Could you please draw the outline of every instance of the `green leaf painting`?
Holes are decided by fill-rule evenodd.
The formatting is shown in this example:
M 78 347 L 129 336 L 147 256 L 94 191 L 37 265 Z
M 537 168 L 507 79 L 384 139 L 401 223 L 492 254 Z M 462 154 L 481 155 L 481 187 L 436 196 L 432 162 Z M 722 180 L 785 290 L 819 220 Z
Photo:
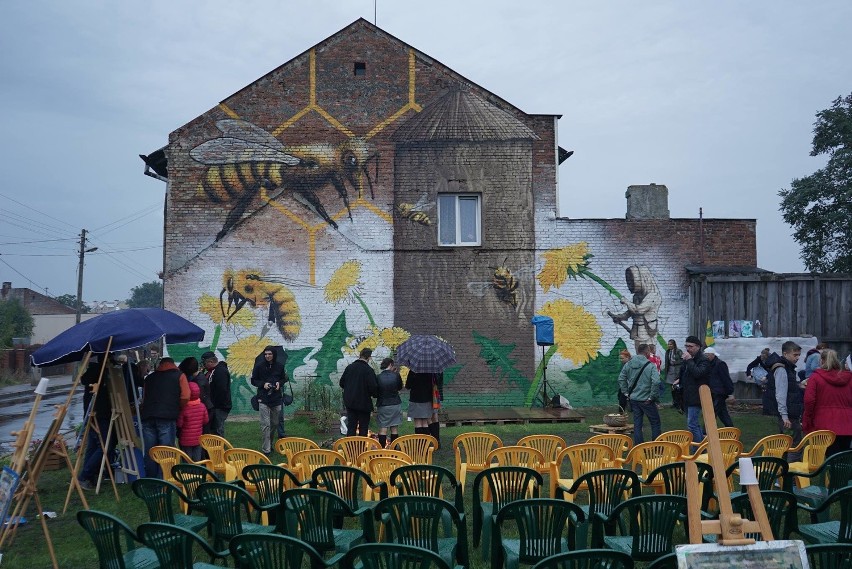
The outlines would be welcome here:
M 444 375 L 444 386 L 451 384 L 460 370 L 464 367 L 462 364 L 458 364 L 445 369 L 443 373 Z
M 332 385 L 330 377 L 332 373 L 337 373 L 337 362 L 342 358 L 342 348 L 345 346 L 346 340 L 351 334 L 347 331 L 346 317 L 345 312 L 341 312 L 326 334 L 320 340 L 321 347 L 315 355 L 313 359 L 317 361 L 316 374 L 317 376 L 316 383 L 326 385 Z
M 305 364 L 305 359 L 315 348 L 309 347 L 293 350 L 284 350 L 287 356 L 287 360 L 285 366 L 285 370 L 289 379 L 294 379 L 295 369 Z
M 474 340 L 481 348 L 479 355 L 488 365 L 491 372 L 497 379 L 506 380 L 509 384 L 513 384 L 525 392 L 530 385 L 530 381 L 515 367 L 516 359 L 511 358 L 510 355 L 517 345 L 513 344 L 502 345 L 496 340 L 481 335 L 474 331 L 473 334 Z
M 194 357 L 200 360 L 201 354 L 208 350 L 206 348 L 202 348 L 196 343 L 183 343 L 179 344 L 168 344 L 167 349 L 168 357 L 171 357 L 178 364 L 188 357 Z
M 601 355 L 580 368 L 564 372 L 568 379 L 568 387 L 566 395 L 573 406 L 599 405 L 606 401 L 612 401 L 613 405 L 617 405 L 617 380 L 622 367 L 619 357 L 620 350 L 626 349 L 626 345 L 623 339 L 618 338 L 613 347 L 607 355 Z

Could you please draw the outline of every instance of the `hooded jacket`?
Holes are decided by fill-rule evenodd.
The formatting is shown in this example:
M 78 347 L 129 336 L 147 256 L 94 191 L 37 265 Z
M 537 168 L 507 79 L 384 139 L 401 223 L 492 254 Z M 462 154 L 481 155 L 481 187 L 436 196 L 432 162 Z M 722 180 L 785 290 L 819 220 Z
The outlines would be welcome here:
M 699 387 L 709 383 L 709 378 L 711 370 L 711 363 L 708 358 L 704 355 L 703 350 L 699 350 L 696 355 L 682 364 L 681 371 L 681 385 L 683 392 L 684 405 L 688 407 L 696 407 L 701 405 L 699 393 Z
M 230 411 L 232 407 L 231 388 L 231 378 L 226 361 L 219 361 L 212 371 L 207 374 L 210 385 L 210 397 L 214 408 L 226 411 Z
M 190 382 L 189 386 L 190 392 L 190 399 L 186 406 L 182 409 L 175 425 L 181 430 L 178 439 L 181 446 L 187 447 L 200 446 L 200 437 L 203 431 L 203 426 L 209 422 L 209 417 L 207 409 L 200 399 L 200 390 L 198 384 Z
M 656 401 L 659 397 L 660 375 L 654 364 L 643 355 L 637 353 L 622 368 L 618 380 L 619 387 L 623 394 L 628 394 L 631 401 L 645 402 L 651 400 Z
M 345 407 L 349 410 L 365 412 L 371 412 L 373 408 L 372 399 L 377 393 L 377 378 L 375 372 L 368 362 L 359 358 L 347 366 L 341 376 L 339 384 L 343 391 L 343 400 Z
M 272 360 L 268 361 L 264 360 L 255 365 L 252 372 L 251 382 L 257 389 L 258 401 L 269 407 L 277 407 L 282 405 L 282 390 L 284 383 L 288 381 L 286 374 L 284 365 L 277 361 L 277 350 L 272 346 L 267 346 L 264 351 L 271 350 L 273 355 Z M 268 382 L 271 386 L 270 390 L 264 387 Z
M 829 429 L 839 436 L 852 436 L 852 372 L 845 370 L 829 370 L 818 368 L 813 373 L 808 380 L 804 395 L 804 411 L 802 423 L 803 431 L 808 432 L 823 429 Z

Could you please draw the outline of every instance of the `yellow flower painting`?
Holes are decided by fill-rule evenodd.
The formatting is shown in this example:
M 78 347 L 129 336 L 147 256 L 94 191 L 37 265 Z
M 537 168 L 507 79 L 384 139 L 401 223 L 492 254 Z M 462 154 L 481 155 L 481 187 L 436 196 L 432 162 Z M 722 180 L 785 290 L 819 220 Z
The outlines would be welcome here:
M 554 340 L 559 354 L 572 361 L 575 365 L 580 366 L 597 357 L 600 347 L 603 334 L 595 316 L 588 312 L 584 308 L 564 299 L 546 302 L 538 313 L 551 317 L 554 321 Z
M 199 311 L 204 314 L 208 315 L 215 324 L 220 324 L 225 323 L 219 299 L 208 294 L 203 294 L 198 300 Z M 255 323 L 256 318 L 254 313 L 249 310 L 241 310 L 234 314 L 227 322 L 227 324 L 241 327 L 245 329 L 252 327 Z
M 369 348 L 375 352 L 379 347 L 384 347 L 391 351 L 395 350 L 399 345 L 410 337 L 410 333 L 403 329 L 398 327 L 384 328 L 380 329 L 374 326 L 370 326 L 367 334 L 363 336 L 349 338 L 347 350 L 350 354 L 355 355 L 359 354 L 362 349 Z
M 543 268 L 537 276 L 539 282 L 545 293 L 551 288 L 558 288 L 566 281 L 569 276 L 576 278 L 587 269 L 589 260 L 592 256 L 585 241 L 564 247 L 545 251 L 542 255 L 545 261 Z
M 238 376 L 250 377 L 254 366 L 256 356 L 264 349 L 268 342 L 261 337 L 256 335 L 252 335 L 236 341 L 228 347 L 228 366 L 233 375 Z
M 360 292 L 361 262 L 356 260 L 350 260 L 343 263 L 334 273 L 324 289 L 324 296 L 326 301 L 335 304 L 342 302 L 352 303 L 356 301 Z

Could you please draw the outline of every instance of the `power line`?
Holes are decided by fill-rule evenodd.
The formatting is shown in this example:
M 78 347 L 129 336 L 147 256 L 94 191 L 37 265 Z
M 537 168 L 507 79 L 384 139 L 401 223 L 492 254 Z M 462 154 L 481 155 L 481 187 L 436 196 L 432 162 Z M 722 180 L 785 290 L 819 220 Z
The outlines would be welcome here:
M 33 286 L 34 286 L 45 291 L 45 294 L 47 294 L 48 290 L 47 288 L 37 284 L 31 279 L 13 267 L 7 262 L 4 259 L 0 258 L 0 261 L 20 276 L 22 277 Z
M 30 244 L 56 242 L 71 241 L 71 238 L 66 239 L 57 239 L 35 240 L 29 241 L 7 242 L 0 242 L 0 245 L 11 245 Z M 2 237 L 6 237 L 5 235 Z
M 99 228 L 92 231 L 94 233 L 99 231 L 101 236 L 122 227 L 121 223 L 125 221 L 129 223 L 137 220 L 159 210 L 162 206 L 159 202 L 143 208 L 143 209 L 123 217 Z M 106 231 L 103 230 L 112 226 L 116 226 Z
M 0 197 L 5 198 L 25 208 L 41 215 L 70 227 L 76 231 L 76 228 L 72 225 L 65 221 L 51 216 L 32 207 L 27 205 L 4 194 L 0 192 Z

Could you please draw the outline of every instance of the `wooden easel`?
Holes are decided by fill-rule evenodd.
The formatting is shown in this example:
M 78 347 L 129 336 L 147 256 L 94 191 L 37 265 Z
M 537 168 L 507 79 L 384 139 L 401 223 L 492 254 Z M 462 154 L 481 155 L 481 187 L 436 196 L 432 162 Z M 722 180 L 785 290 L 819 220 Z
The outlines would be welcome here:
M 715 534 L 719 545 L 748 545 L 756 543 L 754 539 L 745 537 L 747 533 L 759 533 L 765 542 L 773 539 L 772 532 L 759 489 L 757 485 L 747 485 L 747 492 L 756 521 L 750 521 L 733 512 L 724 461 L 721 451 L 710 389 L 707 385 L 700 385 L 699 394 L 708 442 L 709 461 L 713 471 L 713 479 L 720 511 L 718 520 L 701 520 L 701 496 L 697 468 L 694 461 L 686 461 L 687 503 L 688 530 L 690 543 L 699 544 L 703 541 L 702 534 Z
M 114 431 L 117 438 L 117 449 L 119 449 L 119 457 L 123 472 L 138 477 L 140 476 L 135 450 L 142 446 L 137 434 L 132 425 L 131 411 L 128 400 L 125 395 L 126 389 L 123 377 L 120 373 L 120 368 L 110 366 L 107 377 L 112 411 L 108 430 L 105 441 L 110 441 Z M 104 469 L 107 465 L 107 455 L 104 451 L 97 483 L 96 491 L 99 491 L 103 476 Z M 112 470 L 110 465 L 107 469 L 111 474 Z

